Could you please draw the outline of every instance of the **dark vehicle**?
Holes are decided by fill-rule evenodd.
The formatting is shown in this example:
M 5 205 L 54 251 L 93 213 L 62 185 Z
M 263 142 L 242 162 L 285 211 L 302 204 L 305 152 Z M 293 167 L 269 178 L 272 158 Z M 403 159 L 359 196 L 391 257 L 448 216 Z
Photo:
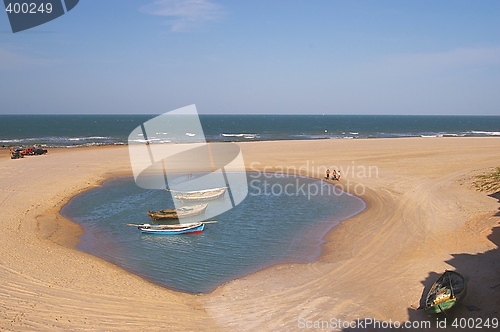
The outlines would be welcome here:
M 47 153 L 48 151 L 45 149 L 39 148 L 35 148 L 33 151 L 33 155 L 42 155 Z
M 11 154 L 11 159 L 17 159 L 25 157 L 18 151 L 13 151 Z

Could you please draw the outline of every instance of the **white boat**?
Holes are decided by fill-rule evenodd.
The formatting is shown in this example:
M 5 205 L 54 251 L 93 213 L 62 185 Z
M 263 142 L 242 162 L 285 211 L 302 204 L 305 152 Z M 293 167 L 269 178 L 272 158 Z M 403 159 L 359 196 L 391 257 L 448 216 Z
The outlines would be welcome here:
M 138 226 L 138 229 L 143 233 L 151 234 L 168 235 L 191 234 L 203 233 L 202 232 L 204 228 L 204 223 L 200 222 L 196 223 L 187 224 L 171 225 L 161 225 L 153 224 L 155 225 L 145 224 Z
M 221 197 L 225 194 L 227 187 L 220 187 L 222 188 L 204 189 L 206 190 L 192 191 L 185 192 L 169 190 L 174 193 L 174 198 L 180 200 L 181 202 L 190 201 L 204 201 L 217 199 Z

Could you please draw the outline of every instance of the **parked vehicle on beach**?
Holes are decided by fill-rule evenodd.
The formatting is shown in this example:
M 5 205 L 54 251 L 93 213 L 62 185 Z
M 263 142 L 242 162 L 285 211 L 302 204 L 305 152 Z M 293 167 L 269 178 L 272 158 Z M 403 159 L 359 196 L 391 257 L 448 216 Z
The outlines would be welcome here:
M 25 156 L 18 151 L 12 151 L 11 154 L 11 159 L 17 159 L 22 158 Z
M 33 153 L 33 155 L 42 155 L 48 153 L 48 150 L 40 148 L 34 148 Z
M 16 159 L 24 157 L 24 156 L 41 155 L 48 153 L 48 150 L 37 147 L 26 148 L 20 147 L 12 151 L 11 149 L 11 159 Z

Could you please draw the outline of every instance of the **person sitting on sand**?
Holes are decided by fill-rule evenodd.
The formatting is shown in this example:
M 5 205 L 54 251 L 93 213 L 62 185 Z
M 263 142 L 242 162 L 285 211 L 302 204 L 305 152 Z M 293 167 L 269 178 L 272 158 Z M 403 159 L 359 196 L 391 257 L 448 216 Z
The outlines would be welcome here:
M 328 168 L 326 171 L 326 177 L 324 177 L 328 180 L 330 176 L 330 171 Z
M 336 180 L 337 178 L 337 174 L 336 170 L 333 170 L 332 176 L 332 180 Z
M 339 180 L 340 182 L 341 174 L 340 169 L 337 173 L 336 177 L 338 182 Z

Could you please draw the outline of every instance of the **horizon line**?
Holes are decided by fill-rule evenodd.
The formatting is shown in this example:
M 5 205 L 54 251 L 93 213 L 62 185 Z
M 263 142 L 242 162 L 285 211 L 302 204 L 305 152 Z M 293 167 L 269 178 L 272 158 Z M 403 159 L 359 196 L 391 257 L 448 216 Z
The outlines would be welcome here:
M 368 114 L 364 113 L 358 114 L 336 113 L 337 114 L 323 113 L 197 113 L 200 115 L 268 115 L 278 116 L 297 115 L 305 116 L 309 115 L 324 116 L 427 116 L 431 117 L 446 116 L 467 116 L 474 117 L 495 116 L 500 116 L 500 114 L 389 114 L 385 113 L 373 114 Z M 128 115 L 132 116 L 143 115 L 159 115 L 165 113 L 3 113 L 5 114 L 0 113 L 0 116 L 14 116 L 43 115 L 80 115 L 88 116 L 101 115 Z M 166 113 L 171 111 L 167 111 Z

